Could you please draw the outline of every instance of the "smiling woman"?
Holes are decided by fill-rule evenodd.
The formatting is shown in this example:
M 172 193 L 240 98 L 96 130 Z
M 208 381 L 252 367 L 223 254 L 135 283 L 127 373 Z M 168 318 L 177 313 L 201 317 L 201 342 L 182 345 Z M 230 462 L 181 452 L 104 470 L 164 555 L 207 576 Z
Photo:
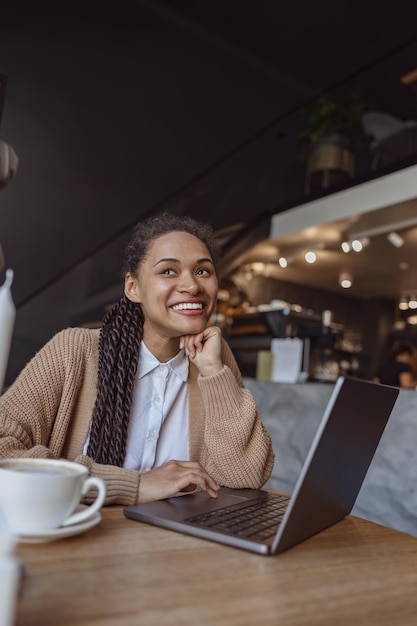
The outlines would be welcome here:
M 189 233 L 176 231 L 160 236 L 154 242 L 145 258 L 135 270 L 126 272 L 125 281 L 125 295 L 133 302 L 139 303 L 144 316 L 143 339 L 148 347 L 159 360 L 167 361 L 178 352 L 178 335 L 196 336 L 206 328 L 215 307 L 218 287 L 213 260 L 204 241 Z
M 39 351 L 0 400 L 0 457 L 63 457 L 87 466 L 91 474 L 102 477 L 107 483 L 107 503 L 131 504 L 169 497 L 179 492 L 200 488 L 216 498 L 219 485 L 231 487 L 260 487 L 269 479 L 274 459 L 270 437 L 260 420 L 252 394 L 244 388 L 241 375 L 231 351 L 221 336 L 220 329 L 209 324 L 216 302 L 218 286 L 215 267 L 219 252 L 211 228 L 189 217 L 163 214 L 138 223 L 126 247 L 123 271 L 125 293 L 105 318 L 101 329 L 70 328 L 60 332 Z

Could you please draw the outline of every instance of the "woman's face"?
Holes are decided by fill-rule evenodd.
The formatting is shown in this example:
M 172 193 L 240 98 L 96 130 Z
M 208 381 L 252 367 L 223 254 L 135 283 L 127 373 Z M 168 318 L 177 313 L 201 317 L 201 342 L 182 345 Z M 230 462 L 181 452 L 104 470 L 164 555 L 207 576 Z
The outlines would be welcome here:
M 147 256 L 138 269 L 136 278 L 127 273 L 125 280 L 125 293 L 128 298 L 141 304 L 145 320 L 144 325 L 144 337 L 149 348 L 149 342 L 156 340 L 177 338 L 183 335 L 196 334 L 204 330 L 215 307 L 218 287 L 217 279 L 212 259 L 208 250 L 204 243 L 189 233 L 175 231 L 155 239 L 150 248 Z

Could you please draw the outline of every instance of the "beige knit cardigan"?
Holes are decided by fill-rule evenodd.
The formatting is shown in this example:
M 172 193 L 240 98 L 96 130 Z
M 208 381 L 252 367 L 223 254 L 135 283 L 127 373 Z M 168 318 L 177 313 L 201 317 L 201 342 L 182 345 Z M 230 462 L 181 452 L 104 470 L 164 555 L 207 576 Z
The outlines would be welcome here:
M 82 454 L 89 428 L 96 395 L 98 363 L 99 329 L 68 328 L 56 334 L 29 362 L 14 383 L 0 398 L 0 458 L 22 457 L 64 458 L 87 465 L 91 475 L 100 476 L 106 481 L 107 493 L 106 504 L 116 503 L 128 506 L 137 502 L 140 476 L 137 471 L 97 463 Z M 259 418 L 252 394 L 244 388 L 241 375 L 228 344 L 222 341 L 223 370 L 214 376 L 202 377 L 195 366 L 190 362 L 188 382 L 189 422 L 189 458 L 200 462 L 209 474 L 221 485 L 236 488 L 245 487 L 258 488 L 265 484 L 272 471 L 274 459 L 270 437 Z

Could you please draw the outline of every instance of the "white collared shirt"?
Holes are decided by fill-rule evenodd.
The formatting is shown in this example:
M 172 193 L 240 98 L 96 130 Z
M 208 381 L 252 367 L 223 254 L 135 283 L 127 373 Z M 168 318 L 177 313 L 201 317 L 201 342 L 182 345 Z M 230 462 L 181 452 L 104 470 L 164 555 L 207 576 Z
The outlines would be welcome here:
M 189 367 L 189 361 L 183 349 L 175 357 L 166 363 L 160 363 L 142 342 L 140 348 L 139 363 L 133 397 L 124 468 L 138 470 L 141 474 L 170 460 L 188 460 L 188 388 L 187 384 Z

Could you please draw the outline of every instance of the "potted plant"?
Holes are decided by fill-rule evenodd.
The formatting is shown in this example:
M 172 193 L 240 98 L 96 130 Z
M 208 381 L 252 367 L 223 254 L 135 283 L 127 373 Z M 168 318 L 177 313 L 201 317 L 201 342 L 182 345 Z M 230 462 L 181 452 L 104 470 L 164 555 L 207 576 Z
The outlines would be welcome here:
M 306 127 L 298 134 L 298 145 L 300 149 L 308 158 L 307 166 L 306 191 L 310 192 L 316 187 L 323 188 L 341 182 L 354 175 L 354 151 L 362 134 L 362 115 L 368 105 L 367 101 L 362 91 L 358 89 L 353 89 L 338 96 L 322 95 L 305 107 L 302 112 L 306 121 Z

